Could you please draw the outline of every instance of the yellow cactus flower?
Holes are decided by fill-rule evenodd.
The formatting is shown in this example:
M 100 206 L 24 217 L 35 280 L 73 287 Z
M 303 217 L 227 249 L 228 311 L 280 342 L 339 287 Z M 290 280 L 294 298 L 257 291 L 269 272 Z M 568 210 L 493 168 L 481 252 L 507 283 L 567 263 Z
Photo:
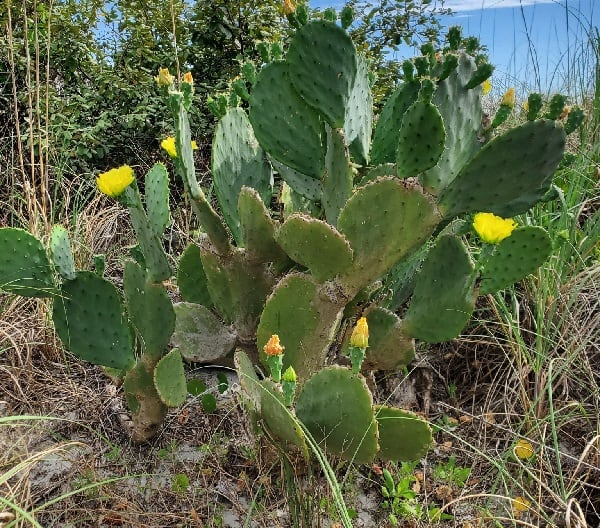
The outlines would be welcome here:
M 177 152 L 175 142 L 175 137 L 169 136 L 161 141 L 160 145 L 167 153 L 174 160 L 177 156 Z M 192 140 L 191 145 L 192 150 L 197 150 L 198 146 L 196 141 Z
M 529 459 L 534 456 L 535 453 L 532 444 L 526 440 L 520 439 L 514 447 L 514 452 L 516 456 L 520 459 L 525 460 Z
M 264 352 L 269 356 L 277 356 L 282 354 L 285 347 L 280 344 L 279 336 L 275 334 L 271 336 L 267 343 L 263 348 Z
M 515 89 L 511 87 L 507 91 L 504 95 L 501 102 L 501 105 L 511 107 L 509 108 L 514 108 L 515 104 L 516 95 L 515 94 Z
M 564 107 L 562 112 L 559 117 L 559 119 L 563 120 L 566 119 L 571 111 L 571 106 L 568 105 Z
M 288 15 L 294 13 L 296 9 L 296 2 L 293 0 L 283 0 L 283 8 L 284 14 Z
M 170 73 L 168 68 L 159 68 L 158 74 L 155 78 L 155 80 L 159 86 L 171 86 L 174 82 L 174 77 Z
M 513 507 L 513 511 L 515 516 L 519 516 L 523 512 L 527 511 L 531 505 L 531 501 L 523 497 L 518 496 L 514 498 L 512 502 Z
M 482 94 L 485 95 L 489 93 L 491 91 L 492 85 L 491 81 L 488 79 L 486 79 L 482 84 Z
M 186 72 L 183 76 L 183 77 L 182 81 L 187 83 L 193 85 L 194 81 L 193 82 L 193 77 L 191 72 Z
M 517 226 L 516 222 L 511 219 L 504 219 L 491 213 L 477 213 L 474 217 L 473 226 L 480 238 L 485 242 L 492 244 L 497 244 L 511 235 L 513 231 Z
M 527 99 L 523 104 L 523 110 L 526 112 L 530 111 L 529 110 L 529 103 Z
M 364 349 L 368 347 L 368 342 L 369 332 L 368 325 L 366 317 L 361 317 L 357 322 L 355 327 L 353 330 L 350 341 L 350 346 L 358 348 Z
M 99 191 L 106 195 L 113 198 L 120 196 L 125 190 L 135 179 L 134 171 L 130 166 L 126 165 L 112 169 L 97 176 L 96 181 Z

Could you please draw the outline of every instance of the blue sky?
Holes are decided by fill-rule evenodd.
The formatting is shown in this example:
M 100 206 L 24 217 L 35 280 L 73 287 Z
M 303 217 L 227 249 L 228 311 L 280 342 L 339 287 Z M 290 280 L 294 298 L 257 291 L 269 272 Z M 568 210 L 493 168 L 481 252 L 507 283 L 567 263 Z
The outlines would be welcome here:
M 498 91 L 514 85 L 520 91 L 539 90 L 551 92 L 558 90 L 580 93 L 588 88 L 592 78 L 593 50 L 588 44 L 590 29 L 600 27 L 600 1 L 596 0 L 446 0 L 444 4 L 456 13 L 452 16 L 441 19 L 445 26 L 462 25 L 464 35 L 476 35 L 488 48 L 491 62 L 497 67 L 493 79 Z M 311 0 L 312 7 L 340 7 L 344 3 L 336 0 Z M 390 56 L 400 59 L 414 55 L 414 51 L 404 48 Z

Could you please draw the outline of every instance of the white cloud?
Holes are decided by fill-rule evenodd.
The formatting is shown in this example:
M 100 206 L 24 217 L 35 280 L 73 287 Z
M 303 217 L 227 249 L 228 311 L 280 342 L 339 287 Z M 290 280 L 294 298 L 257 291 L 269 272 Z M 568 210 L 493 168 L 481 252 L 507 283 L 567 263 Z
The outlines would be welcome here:
M 446 0 L 443 6 L 450 8 L 455 12 L 470 11 L 479 11 L 483 9 L 493 9 L 504 8 L 525 7 L 537 4 L 556 4 L 558 0 Z

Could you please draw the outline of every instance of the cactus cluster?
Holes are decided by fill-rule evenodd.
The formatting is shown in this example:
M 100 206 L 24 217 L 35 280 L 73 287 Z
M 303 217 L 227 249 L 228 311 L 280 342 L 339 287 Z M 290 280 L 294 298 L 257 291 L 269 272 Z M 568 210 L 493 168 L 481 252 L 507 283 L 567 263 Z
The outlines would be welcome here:
M 54 297 L 54 322 L 65 345 L 85 360 L 125 371 L 125 391 L 131 410 L 151 435 L 169 406 L 178 405 L 186 395 L 183 361 L 212 361 L 234 354 L 251 423 L 264 426 L 274 440 L 307 453 L 306 433 L 332 452 L 361 463 L 378 457 L 406 460 L 423 455 L 432 437 L 426 421 L 406 411 L 376 404 L 360 373 L 343 366 L 327 366 L 329 356 L 346 354 L 351 345 L 348 331 L 357 318 L 366 317 L 371 334 L 362 369 L 389 369 L 408 364 L 414 356 L 415 338 L 432 344 L 455 338 L 468 322 L 478 295 L 496 292 L 534 271 L 552 251 L 548 235 L 540 228 L 524 226 L 495 246 L 465 245 L 470 223 L 458 218 L 484 211 L 507 217 L 523 213 L 545 196 L 564 152 L 565 136 L 582 122 L 578 112 L 564 125 L 557 112 L 558 99 L 541 118 L 542 103 L 531 97 L 527 123 L 505 131 L 482 124 L 481 85 L 493 72 L 489 63 L 472 57 L 456 29 L 451 30 L 446 48 L 436 53 L 431 45 L 423 47 L 423 55 L 403 64 L 404 76 L 374 124 L 368 62 L 356 50 L 346 30 L 348 12 L 341 27 L 331 15 L 314 21 L 294 13 L 295 33 L 285 54 L 280 46 L 264 46 L 264 65 L 245 64 L 229 95 L 208 102 L 219 118 L 212 147 L 212 176 L 220 215 L 196 181 L 188 116 L 194 81 L 187 75 L 177 88 L 171 75 L 159 79 L 175 121 L 175 166 L 201 227 L 201 234 L 180 256 L 176 276 L 182 301 L 172 305 L 161 283 L 172 275 L 160 238 L 169 220 L 167 174 L 164 165 L 157 164 L 147 173 L 145 207 L 134 182 L 119 198 L 128 206 L 139 243 L 136 260 L 125 264 L 124 300 L 114 286 L 96 273 L 75 272 L 63 232 L 53 234 L 49 260 L 41 243 L 22 230 L 0 229 L 0 287 L 24 295 Z M 292 407 L 281 383 L 256 376 L 254 363 L 269 364 L 264 348 L 274 334 L 286 345 L 282 368 L 297 373 L 298 394 Z M 276 195 L 283 210 L 270 212 Z M 63 279 L 58 284 L 50 260 Z

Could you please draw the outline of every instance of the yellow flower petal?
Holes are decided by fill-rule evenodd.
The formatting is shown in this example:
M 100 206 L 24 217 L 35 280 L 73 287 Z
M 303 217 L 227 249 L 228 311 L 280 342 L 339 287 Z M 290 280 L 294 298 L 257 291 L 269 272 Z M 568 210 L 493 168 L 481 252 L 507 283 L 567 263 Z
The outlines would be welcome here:
M 175 138 L 171 136 L 170 136 L 162 140 L 162 141 L 160 145 L 167 153 L 171 158 L 176 158 L 177 156 L 177 152 L 175 144 Z
M 364 349 L 368 347 L 368 341 L 369 333 L 367 320 L 365 317 L 361 317 L 357 322 L 355 327 L 353 330 L 350 341 L 350 346 L 358 348 Z
M 535 452 L 531 443 L 524 439 L 520 439 L 514 447 L 515 454 L 519 459 L 526 460 L 534 456 Z
M 517 517 L 521 512 L 524 512 L 528 510 L 531 504 L 531 501 L 523 497 L 518 496 L 514 498 L 512 502 L 513 507 L 513 511 Z
M 513 231 L 517 226 L 516 222 L 511 219 L 504 219 L 495 215 L 492 213 L 477 213 L 474 217 L 473 226 L 480 238 L 485 242 L 492 244 L 497 244 L 512 234 Z
M 183 76 L 183 82 L 185 82 L 189 84 L 193 84 L 194 81 L 193 80 L 192 73 L 190 72 L 186 72 Z
M 193 140 L 191 142 L 191 146 L 192 150 L 197 150 L 198 148 L 197 142 Z
M 514 108 L 516 96 L 515 95 L 515 89 L 511 87 L 507 91 L 504 95 L 501 102 L 501 105 L 511 107 L 509 108 Z
M 172 85 L 174 81 L 174 77 L 169 72 L 168 68 L 159 68 L 158 74 L 155 78 L 155 80 L 159 86 L 167 86 L 167 87 Z
M 295 12 L 296 8 L 296 4 L 294 0 L 283 0 L 283 8 L 284 14 L 288 15 Z
M 492 85 L 491 81 L 488 79 L 487 79 L 483 82 L 482 87 L 482 94 L 485 95 L 491 91 Z
M 135 179 L 134 171 L 130 166 L 125 165 L 118 168 L 112 169 L 97 176 L 96 181 L 99 191 L 106 195 L 114 198 L 122 194 L 125 190 Z
M 264 352 L 270 356 L 276 356 L 282 354 L 285 347 L 280 344 L 279 335 L 272 335 L 268 342 L 263 348 Z

